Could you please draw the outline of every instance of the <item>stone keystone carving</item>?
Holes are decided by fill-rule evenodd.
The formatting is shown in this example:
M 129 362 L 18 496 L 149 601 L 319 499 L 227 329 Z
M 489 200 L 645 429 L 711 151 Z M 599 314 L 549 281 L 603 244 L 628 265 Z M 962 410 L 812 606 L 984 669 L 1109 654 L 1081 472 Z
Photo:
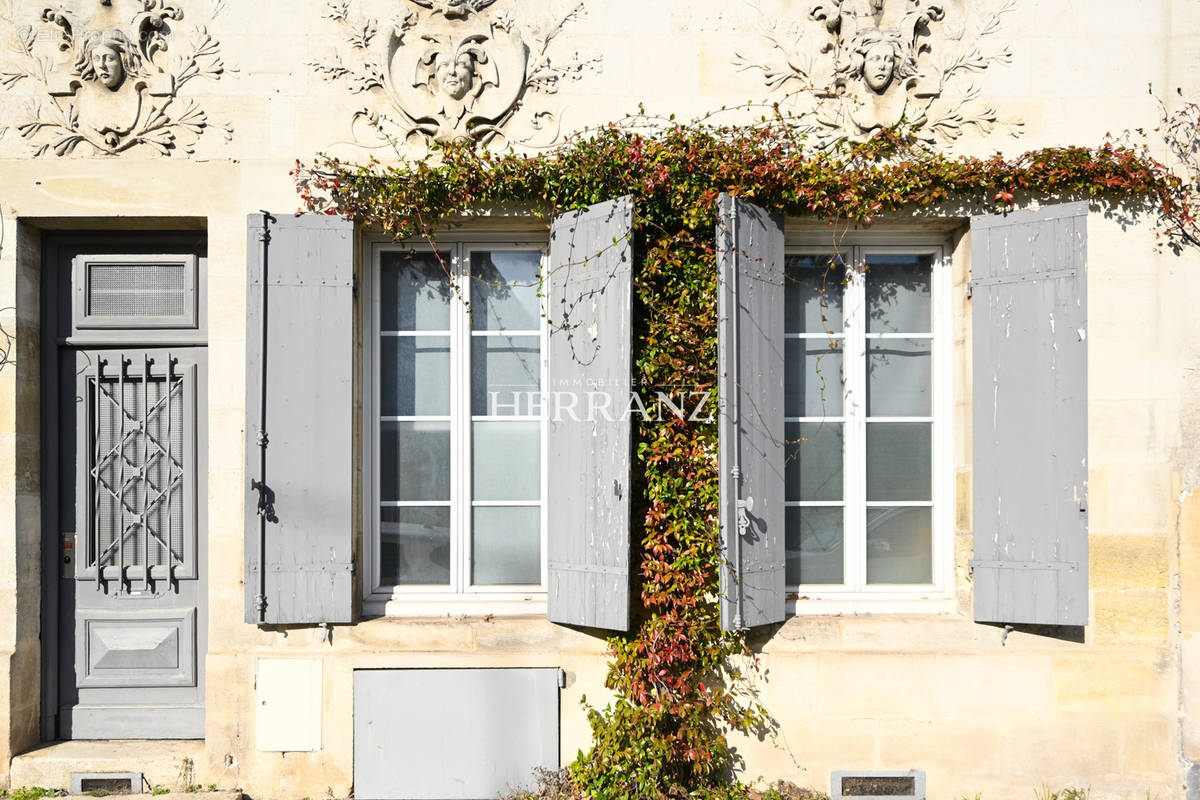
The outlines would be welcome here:
M 326 16 L 343 27 L 347 48 L 324 61 L 309 64 L 328 80 L 346 83 L 353 93 L 370 96 L 373 105 L 354 114 L 356 140 L 368 144 L 363 128 L 370 128 L 369 144 L 423 143 L 468 140 L 482 143 L 503 142 L 532 145 L 538 138 L 547 138 L 546 145 L 557 139 L 557 114 L 544 108 L 518 114 L 534 94 L 553 95 L 563 80 L 578 80 L 586 71 L 599 69 L 601 58 L 561 57 L 551 53 L 553 41 L 564 28 L 583 13 L 583 0 L 564 16 L 529 31 L 508 15 L 483 15 L 497 0 L 409 0 L 416 7 L 384 25 L 376 18 L 361 17 L 352 10 L 352 0 L 330 0 Z
M 979 91 L 963 78 L 998 62 L 1008 63 L 1012 58 L 1007 47 L 985 53 L 977 42 L 998 32 L 1001 17 L 1013 7 L 1014 0 L 1006 0 L 977 31 L 973 41 L 943 35 L 946 8 L 937 0 L 821 0 L 809 3 L 807 18 L 781 29 L 775 20 L 764 20 L 763 35 L 769 43 L 768 58 L 755 60 L 735 53 L 735 65 L 761 72 L 770 90 L 790 89 L 785 100 L 797 116 L 809 118 L 820 146 L 840 139 L 865 140 L 880 130 L 904 121 L 928 143 L 956 140 L 968 124 L 988 133 L 998 122 L 996 110 L 978 101 Z M 1009 122 L 1015 134 L 1021 123 Z
M 196 77 L 219 78 L 224 69 L 218 53 L 219 45 L 202 26 L 196 27 L 179 59 L 166 57 L 184 11 L 167 0 L 91 0 L 72 7 L 60 6 L 45 8 L 36 24 L 19 26 L 2 14 L 0 20 L 15 27 L 17 61 L 13 70 L 0 72 L 0 84 L 10 89 L 23 81 L 36 85 L 43 99 L 33 101 L 15 127 L 21 135 L 32 143 L 38 156 L 51 152 L 60 157 L 74 152 L 81 145 L 88 145 L 95 154 L 115 155 L 145 145 L 166 156 L 179 151 L 190 153 L 195 141 L 209 125 L 204 111 L 192 101 L 180 101 L 178 91 Z M 48 32 L 57 47 L 52 51 L 42 46 Z

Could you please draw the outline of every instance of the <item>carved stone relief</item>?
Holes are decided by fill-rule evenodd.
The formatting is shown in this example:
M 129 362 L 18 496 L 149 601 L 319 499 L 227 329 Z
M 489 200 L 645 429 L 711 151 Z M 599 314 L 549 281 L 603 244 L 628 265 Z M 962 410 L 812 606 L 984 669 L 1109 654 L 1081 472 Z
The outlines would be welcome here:
M 532 26 L 522 25 L 506 13 L 482 13 L 497 0 L 409 0 L 414 7 L 387 23 L 356 13 L 353 0 L 330 0 L 326 16 L 342 26 L 346 47 L 324 60 L 309 64 L 328 80 L 345 83 L 353 93 L 367 95 L 373 103 L 354 114 L 355 139 L 362 144 L 419 144 L 465 140 L 533 145 L 549 145 L 558 138 L 558 113 L 529 102 L 533 95 L 554 95 L 563 81 L 580 79 L 585 72 L 599 70 L 602 58 L 553 54 L 555 39 L 565 27 L 583 14 L 582 0 L 561 17 Z
M 763 21 L 762 34 L 770 47 L 753 57 L 735 53 L 735 65 L 761 73 L 769 89 L 785 91 L 788 111 L 811 121 L 818 144 L 825 145 L 840 139 L 866 140 L 882 129 L 904 121 L 926 143 L 953 141 L 970 125 L 987 134 L 1000 122 L 995 109 L 979 100 L 979 91 L 967 77 L 995 63 L 1007 63 L 1012 59 L 1007 47 L 985 50 L 980 42 L 999 31 L 1001 17 L 1013 8 L 1014 0 L 998 5 L 971 37 L 963 20 L 955 20 L 956 34 L 948 37 L 943 28 L 951 3 L 938 0 L 818 0 L 807 5 L 807 17 L 782 26 L 774 19 Z M 1021 122 L 1004 122 L 1018 134 Z
M 180 98 L 182 88 L 197 77 L 218 79 L 224 71 L 217 42 L 203 26 L 193 26 L 186 37 L 181 31 L 184 11 L 169 0 L 77 0 L 73 6 L 61 5 L 47 8 L 30 24 L 23 24 L 0 12 L 0 22 L 11 27 L 15 41 L 14 56 L 0 63 L 0 85 L 11 91 L 23 84 L 34 86 L 34 95 L 14 126 L 22 137 L 30 142 L 37 157 L 49 153 L 64 157 L 85 144 L 93 154 L 116 155 L 144 145 L 163 155 L 192 152 L 196 140 L 210 126 L 206 114 L 193 100 Z M 169 49 L 182 44 L 178 57 L 168 56 Z M 214 18 L 221 8 L 219 2 L 213 9 Z M 230 126 L 219 127 L 230 136 Z

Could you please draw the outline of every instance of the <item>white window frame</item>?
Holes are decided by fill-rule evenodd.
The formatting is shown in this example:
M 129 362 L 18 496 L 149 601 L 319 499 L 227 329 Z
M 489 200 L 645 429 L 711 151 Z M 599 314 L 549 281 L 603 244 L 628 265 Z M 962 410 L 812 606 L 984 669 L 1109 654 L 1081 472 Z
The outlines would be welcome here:
M 526 502 L 480 501 L 471 500 L 471 411 L 470 356 L 473 334 L 469 312 L 472 290 L 470 259 L 471 251 L 536 250 L 542 254 L 542 272 L 546 263 L 546 234 L 480 231 L 446 233 L 437 238 L 437 249 L 449 255 L 456 295 L 451 300 L 450 346 L 451 354 L 451 463 L 450 512 L 451 582 L 449 586 L 394 586 L 380 584 L 379 417 L 381 383 L 379 377 L 380 293 L 378 289 L 381 258 L 385 252 L 433 252 L 431 244 L 423 239 L 397 242 L 379 237 L 364 237 L 362 252 L 363 276 L 360 292 L 363 351 L 363 404 L 362 423 L 364 612 L 369 615 L 405 616 L 510 615 L 542 615 L 546 614 L 547 558 L 547 422 L 544 404 L 537 397 L 540 428 L 540 584 L 534 585 L 471 586 L 469 552 L 471 509 L 475 506 L 534 505 Z M 547 326 L 539 325 L 541 386 L 547 386 Z M 513 331 L 512 335 L 533 335 L 534 331 Z
M 828 232 L 788 234 L 785 239 L 786 255 L 838 255 L 848 266 L 843 311 L 845 393 L 842 404 L 845 429 L 843 460 L 845 517 L 844 532 L 844 586 L 788 584 L 788 614 L 951 612 L 956 610 L 954 595 L 954 501 L 952 364 L 953 350 L 950 295 L 952 286 L 952 246 L 945 235 L 937 233 L 860 232 L 846 235 L 834 246 Z M 927 254 L 933 256 L 931 281 L 932 395 L 931 487 L 932 509 L 932 583 L 870 587 L 866 583 L 866 468 L 865 447 L 866 423 L 865 285 L 862 268 L 866 256 L 876 254 Z M 863 411 L 855 416 L 849 410 L 856 401 Z

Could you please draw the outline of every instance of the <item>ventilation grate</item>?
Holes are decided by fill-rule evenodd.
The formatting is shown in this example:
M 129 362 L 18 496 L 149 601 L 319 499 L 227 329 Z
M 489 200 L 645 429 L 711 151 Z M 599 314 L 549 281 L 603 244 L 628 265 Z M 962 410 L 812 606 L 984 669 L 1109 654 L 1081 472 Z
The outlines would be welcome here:
M 169 264 L 111 264 L 89 264 L 87 315 L 101 317 L 178 317 L 185 313 L 187 299 L 187 282 L 186 267 L 183 263 Z
M 831 774 L 832 800 L 903 800 L 925 800 L 925 776 L 923 771 L 911 770 L 909 771 L 838 771 Z
M 143 773 L 131 772 L 119 773 L 70 773 L 71 794 L 97 793 L 112 794 L 124 794 L 141 793 L 143 789 Z

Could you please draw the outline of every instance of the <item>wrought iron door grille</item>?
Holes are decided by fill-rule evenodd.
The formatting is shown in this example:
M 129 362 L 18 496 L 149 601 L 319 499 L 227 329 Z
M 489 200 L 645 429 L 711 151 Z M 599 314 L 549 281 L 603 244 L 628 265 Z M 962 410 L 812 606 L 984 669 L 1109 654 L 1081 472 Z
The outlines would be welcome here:
M 171 579 L 173 570 L 186 561 L 185 510 L 185 402 L 183 376 L 176 371 L 177 359 L 168 355 L 164 365 L 158 366 L 154 358 L 142 355 L 133 360 L 122 355 L 119 365 L 102 358 L 87 382 L 87 401 L 92 408 L 91 455 L 88 474 L 91 493 L 90 525 L 86 566 L 95 570 L 98 590 L 110 579 L 117 579 L 122 592 L 136 581 L 145 586 L 152 580 Z

